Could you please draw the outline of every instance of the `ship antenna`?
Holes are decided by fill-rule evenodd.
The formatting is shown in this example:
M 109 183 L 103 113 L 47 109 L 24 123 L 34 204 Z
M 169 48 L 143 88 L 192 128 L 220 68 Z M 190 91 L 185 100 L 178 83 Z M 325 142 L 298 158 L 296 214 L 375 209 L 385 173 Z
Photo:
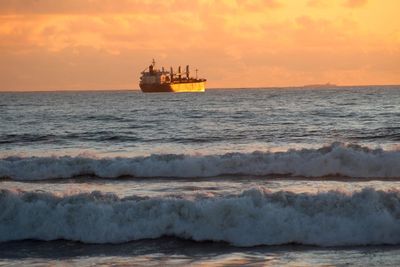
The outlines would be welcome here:
M 153 57 L 152 64 L 154 66 L 155 66 L 155 62 L 156 63 Z
M 196 79 L 198 79 L 198 69 L 195 70 L 196 74 Z

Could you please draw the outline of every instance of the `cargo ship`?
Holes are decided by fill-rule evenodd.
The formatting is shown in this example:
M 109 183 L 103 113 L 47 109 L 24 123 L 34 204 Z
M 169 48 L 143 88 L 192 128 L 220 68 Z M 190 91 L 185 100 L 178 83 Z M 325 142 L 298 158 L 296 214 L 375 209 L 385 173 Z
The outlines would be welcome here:
M 154 58 L 152 64 L 141 73 L 140 81 L 139 85 L 141 90 L 146 93 L 169 92 L 204 92 L 206 79 L 198 78 L 197 75 L 198 70 L 196 69 L 196 77 L 190 77 L 189 65 L 186 66 L 186 70 L 182 72 L 181 67 L 178 67 L 178 70 L 175 74 L 171 66 L 169 71 L 166 71 L 163 66 L 161 69 L 156 69 Z

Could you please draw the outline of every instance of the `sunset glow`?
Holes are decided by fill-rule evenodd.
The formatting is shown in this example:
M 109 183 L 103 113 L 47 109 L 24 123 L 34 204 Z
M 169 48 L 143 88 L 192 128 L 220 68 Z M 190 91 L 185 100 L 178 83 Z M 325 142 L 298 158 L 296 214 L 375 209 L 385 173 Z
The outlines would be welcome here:
M 341 85 L 400 84 L 400 20 L 398 16 L 400 1 L 394 0 L 257 0 L 216 1 L 210 0 L 184 1 L 180 0 L 159 1 L 147 0 L 138 1 L 133 0 L 5 0 L 0 2 L 0 91 L 27 90 L 48 90 L 137 89 L 140 72 L 155 58 L 158 64 L 168 67 L 188 64 L 199 69 L 199 73 L 208 79 L 208 87 L 215 88 L 225 87 L 298 86 L 317 83 L 333 83 Z

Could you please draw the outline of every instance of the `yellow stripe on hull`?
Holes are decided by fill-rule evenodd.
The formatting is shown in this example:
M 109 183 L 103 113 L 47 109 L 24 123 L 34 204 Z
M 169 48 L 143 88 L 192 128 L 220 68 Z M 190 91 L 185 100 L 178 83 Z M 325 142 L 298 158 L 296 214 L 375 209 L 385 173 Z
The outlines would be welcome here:
M 205 90 L 205 82 L 198 82 L 194 83 L 173 83 L 171 84 L 171 88 L 173 92 L 204 92 Z
M 142 91 L 147 93 L 152 92 L 174 92 L 178 93 L 185 92 L 204 92 L 205 90 L 205 83 L 203 80 L 202 82 L 184 83 L 175 83 L 153 84 L 140 84 L 140 87 Z

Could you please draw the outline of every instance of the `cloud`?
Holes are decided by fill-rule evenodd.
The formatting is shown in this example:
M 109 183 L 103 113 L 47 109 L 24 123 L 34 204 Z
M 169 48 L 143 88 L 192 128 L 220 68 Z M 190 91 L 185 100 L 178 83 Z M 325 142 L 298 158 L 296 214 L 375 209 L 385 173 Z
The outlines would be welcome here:
M 179 4 L 179 1 L 168 0 L 162 1 L 156 1 L 152 0 L 148 1 L 130 0 L 119 0 L 117 4 L 111 0 L 67 0 L 69 1 L 61 0 L 57 1 L 49 0 L 5 0 L 0 3 L 0 13 L 7 14 L 66 14 L 102 14 L 106 13 L 110 14 L 117 13 L 128 13 L 147 12 L 153 10 L 156 12 L 166 9 L 168 9 L 175 4 Z M 182 8 L 186 6 L 183 4 Z
M 163 12 L 175 12 L 176 13 L 189 11 L 196 12 L 206 9 L 215 10 L 225 13 L 237 9 L 259 12 L 267 8 L 270 9 L 279 8 L 283 6 L 278 0 L 201 0 L 197 1 L 175 0 L 165 0 L 161 1 L 155 0 L 118 0 L 118 3 L 114 0 L 56 0 L 2 0 L 0 3 L 0 14 L 67 14 L 127 14 L 150 13 L 156 14 Z
M 332 1 L 328 0 L 309 0 L 307 3 L 307 7 L 318 8 L 324 8 L 328 7 L 332 5 Z
M 346 0 L 343 5 L 346 7 L 353 8 L 357 8 L 365 6 L 367 4 L 368 0 Z
M 399 23 L 394 19 L 397 13 L 386 12 L 389 8 L 371 0 L 362 13 L 347 11 L 343 1 L 313 0 L 284 1 L 268 0 L 218 0 L 206 0 L 190 1 L 176 0 L 154 1 L 121 0 L 117 2 L 109 0 L 5 0 L 0 3 L 0 91 L 8 88 L 25 89 L 111 89 L 137 88 L 138 73 L 154 58 L 166 67 L 189 64 L 201 70 L 202 76 L 206 76 L 211 87 L 237 86 L 297 85 L 330 81 L 336 83 L 357 83 L 400 82 L 399 68 Z M 390 10 L 397 4 L 397 0 L 393 0 Z M 377 6 L 382 9 L 376 13 Z
M 334 6 L 336 4 L 338 4 L 333 1 L 327 0 L 308 0 L 307 3 L 307 7 L 318 8 L 326 8 Z M 342 0 L 344 1 L 340 4 L 344 7 L 351 8 L 357 8 L 365 6 L 367 4 L 368 0 Z
M 279 8 L 283 7 L 283 4 L 282 3 L 275 0 L 237 0 L 237 2 L 236 2 L 240 8 L 244 8 L 249 11 L 259 11 L 265 8 Z

